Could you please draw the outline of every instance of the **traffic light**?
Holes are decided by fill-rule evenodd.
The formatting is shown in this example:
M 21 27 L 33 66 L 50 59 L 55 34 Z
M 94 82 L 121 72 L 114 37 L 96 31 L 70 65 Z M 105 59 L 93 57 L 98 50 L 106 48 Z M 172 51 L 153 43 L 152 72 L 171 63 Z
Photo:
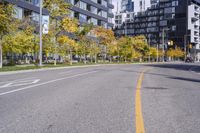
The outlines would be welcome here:
M 171 46 L 175 45 L 174 44 L 173 40 L 172 42 L 171 40 Z
M 192 47 L 192 44 L 189 44 L 189 48 L 192 49 L 193 45 Z
M 175 43 L 171 40 L 172 41 L 168 41 L 168 45 L 171 46 L 175 45 L 173 44 Z

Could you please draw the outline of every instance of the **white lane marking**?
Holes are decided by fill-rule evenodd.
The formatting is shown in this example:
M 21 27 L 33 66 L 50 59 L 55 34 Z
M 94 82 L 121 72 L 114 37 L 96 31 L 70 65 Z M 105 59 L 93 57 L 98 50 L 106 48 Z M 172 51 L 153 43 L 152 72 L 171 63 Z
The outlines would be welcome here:
M 58 74 L 62 75 L 71 73 L 73 71 L 68 71 L 64 72 L 61 72 Z
M 26 85 L 35 84 L 41 80 L 39 79 L 31 79 L 31 80 L 17 81 L 15 81 L 8 83 L 5 84 L 0 86 L 0 90 L 2 88 L 14 87 Z
M 3 96 L 4 95 L 13 93 L 25 90 L 35 87 L 45 85 L 51 83 L 52 83 L 63 80 L 77 77 L 86 75 L 98 72 L 99 71 L 90 71 L 92 72 L 88 72 L 75 75 L 63 78 L 59 78 L 59 79 L 52 80 L 42 83 L 29 86 L 22 88 L 16 89 L 14 90 L 1 93 L 0 92 L 0 96 Z
M 19 80 L 8 81 L 0 82 L 0 84 L 8 83 L 11 82 L 15 82 L 20 81 L 27 80 L 31 79 L 29 80 L 34 79 L 36 79 L 36 77 L 27 77 L 29 78 L 17 79 Z
M 13 83 L 9 83 L 5 84 L 1 86 L 0 87 L 0 88 L 4 88 L 9 86 Z

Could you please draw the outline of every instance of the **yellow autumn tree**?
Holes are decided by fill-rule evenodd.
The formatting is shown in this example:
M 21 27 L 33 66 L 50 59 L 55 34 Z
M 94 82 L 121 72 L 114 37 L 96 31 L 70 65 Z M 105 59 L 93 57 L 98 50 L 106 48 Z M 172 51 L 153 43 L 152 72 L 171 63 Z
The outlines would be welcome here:
M 107 29 L 103 27 L 99 26 L 98 26 L 94 28 L 93 32 L 96 36 L 98 38 L 99 42 L 100 45 L 104 46 L 104 51 L 101 52 L 104 53 L 105 53 L 104 60 L 104 62 L 107 57 L 107 54 L 109 46 L 110 45 L 112 45 L 112 43 L 115 39 L 114 33 L 111 29 Z
M 70 55 L 70 65 L 72 65 L 73 61 L 73 52 L 75 48 L 76 48 L 78 44 L 77 45 L 76 41 L 68 37 L 68 36 L 63 35 L 59 37 L 58 40 L 59 43 L 62 50 L 64 50 L 64 52 L 67 52 L 68 51 Z

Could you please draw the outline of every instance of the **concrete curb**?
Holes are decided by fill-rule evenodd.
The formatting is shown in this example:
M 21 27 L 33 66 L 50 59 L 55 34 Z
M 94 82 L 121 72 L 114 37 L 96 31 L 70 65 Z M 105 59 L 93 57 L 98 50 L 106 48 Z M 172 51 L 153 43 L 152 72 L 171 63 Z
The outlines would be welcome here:
M 52 68 L 46 68 L 36 69 L 24 70 L 14 71 L 0 72 L 0 76 L 6 75 L 19 74 L 23 73 L 38 72 L 46 71 L 55 70 L 68 69 L 73 68 L 71 69 L 76 68 L 82 68 L 93 67 L 104 66 L 108 66 L 123 65 L 142 65 L 157 64 L 168 64 L 168 62 L 160 62 L 156 63 L 158 62 L 155 62 L 151 63 L 135 63 L 119 64 L 103 64 L 91 65 L 75 66 L 58 67 Z
M 73 68 L 81 68 L 94 67 L 101 66 L 99 65 L 86 65 L 82 66 L 71 66 L 63 67 L 49 68 L 34 69 L 26 70 L 12 71 L 4 72 L 0 72 L 0 76 L 5 75 L 18 74 L 22 73 L 37 72 L 47 71 L 54 70 L 68 69 Z

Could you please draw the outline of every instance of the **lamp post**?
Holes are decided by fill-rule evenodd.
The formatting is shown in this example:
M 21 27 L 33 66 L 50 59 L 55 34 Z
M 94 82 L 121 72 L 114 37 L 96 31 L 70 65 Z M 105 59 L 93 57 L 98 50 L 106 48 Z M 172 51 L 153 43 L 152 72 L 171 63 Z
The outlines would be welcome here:
M 185 61 L 189 53 L 189 47 L 187 48 L 188 43 L 187 39 L 188 41 L 187 37 L 190 37 L 190 35 L 186 35 L 188 34 L 184 35 L 184 47 L 185 57 Z
M 148 58 L 149 62 L 151 62 L 151 58 L 150 51 L 151 43 L 150 45 L 151 41 L 151 37 L 149 36 L 148 40 L 149 46 L 149 53 Z
M 168 29 L 163 28 L 162 33 L 162 38 L 163 50 L 163 61 L 164 63 L 165 54 L 164 56 L 165 50 L 165 31 L 168 31 L 170 29 L 166 28 Z
M 158 55 L 159 57 L 158 53 L 159 51 L 158 50 L 159 48 L 157 43 L 157 55 L 156 62 L 160 61 L 159 60 L 159 58 Z
M 39 66 L 42 66 L 42 33 L 43 35 L 42 31 L 43 33 L 42 28 L 43 28 L 42 23 L 42 12 L 43 4 L 43 0 L 40 0 L 40 14 L 39 18 L 40 32 L 39 30 L 40 34 L 40 43 L 39 56 Z
M 125 36 L 127 36 L 127 18 L 125 18 Z

